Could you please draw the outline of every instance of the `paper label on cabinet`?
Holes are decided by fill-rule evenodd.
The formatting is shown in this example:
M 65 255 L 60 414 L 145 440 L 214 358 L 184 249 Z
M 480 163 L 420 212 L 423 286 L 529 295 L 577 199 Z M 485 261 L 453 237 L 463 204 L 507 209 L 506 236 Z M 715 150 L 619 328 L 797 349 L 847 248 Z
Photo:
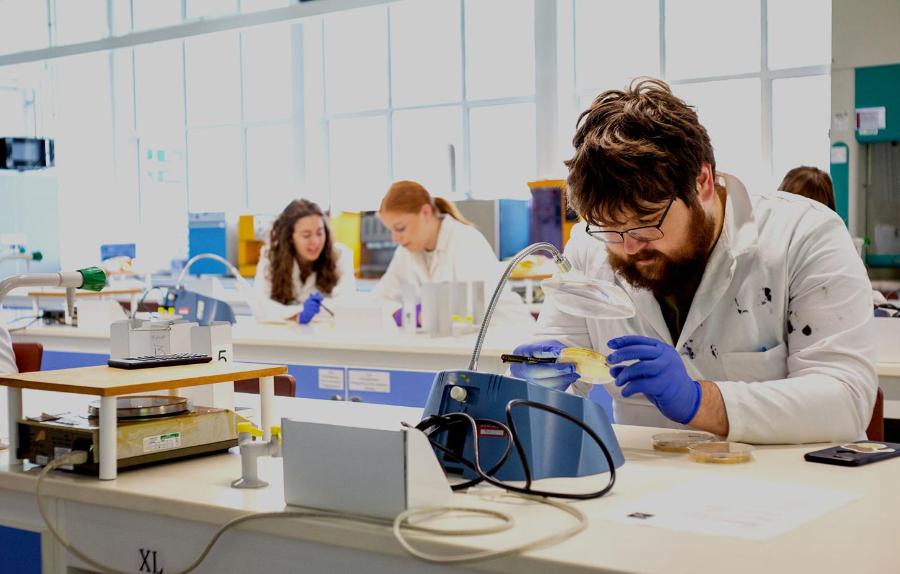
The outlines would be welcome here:
M 847 161 L 847 156 L 848 148 L 841 146 L 832 146 L 831 149 L 831 154 L 830 163 L 835 164 L 846 164 L 848 160 Z
M 320 368 L 318 371 L 318 389 L 342 390 L 344 382 L 343 379 L 343 369 L 334 369 Z
M 384 393 L 390 393 L 390 372 L 382 371 L 354 370 L 349 370 L 349 391 L 356 391 Z
M 877 134 L 878 130 L 886 128 L 886 109 L 884 106 L 881 107 L 856 108 L 857 130 L 862 135 L 873 135 Z

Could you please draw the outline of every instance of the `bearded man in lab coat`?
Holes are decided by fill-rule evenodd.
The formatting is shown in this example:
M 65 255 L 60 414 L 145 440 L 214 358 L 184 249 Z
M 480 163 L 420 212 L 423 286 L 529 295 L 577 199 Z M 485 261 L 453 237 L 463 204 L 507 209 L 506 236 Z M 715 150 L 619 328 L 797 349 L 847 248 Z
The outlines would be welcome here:
M 566 314 L 551 294 L 545 302 L 538 324 L 538 341 L 519 346 L 516 353 L 551 358 L 566 346 L 589 347 L 606 354 L 615 382 L 611 389 L 616 423 L 705 430 L 738 441 L 757 443 L 793 443 L 860 440 L 870 420 L 877 390 L 870 282 L 841 219 L 827 207 L 802 197 L 772 191 L 751 196 L 737 178 L 716 172 L 712 145 L 694 110 L 675 96 L 663 81 L 642 79 L 624 91 L 602 92 L 579 118 L 573 158 L 567 162 L 570 203 L 585 222 L 578 225 L 564 251 L 574 267 L 589 276 L 618 283 L 633 299 L 637 315 L 626 320 Z M 570 364 L 514 364 L 512 374 L 554 388 L 586 394 L 589 388 Z

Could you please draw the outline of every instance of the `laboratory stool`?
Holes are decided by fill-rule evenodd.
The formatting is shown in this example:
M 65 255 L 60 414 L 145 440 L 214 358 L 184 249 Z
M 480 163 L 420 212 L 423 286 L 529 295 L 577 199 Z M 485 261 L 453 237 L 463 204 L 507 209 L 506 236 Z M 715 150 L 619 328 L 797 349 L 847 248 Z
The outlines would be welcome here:
M 43 347 L 41 343 L 27 342 L 14 342 L 12 345 L 16 363 L 19 372 L 22 373 L 40 371 L 42 363 Z
M 296 380 L 294 376 L 290 374 L 282 374 L 274 376 L 274 394 L 277 396 L 285 396 L 294 397 L 296 393 Z M 259 378 L 234 381 L 234 391 L 244 393 L 259 394 Z

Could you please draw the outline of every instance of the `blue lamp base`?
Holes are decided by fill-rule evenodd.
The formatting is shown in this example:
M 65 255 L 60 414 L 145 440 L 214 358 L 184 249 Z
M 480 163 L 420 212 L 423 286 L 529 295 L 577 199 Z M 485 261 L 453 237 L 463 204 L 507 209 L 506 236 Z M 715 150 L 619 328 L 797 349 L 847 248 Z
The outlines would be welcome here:
M 550 389 L 519 379 L 498 375 L 465 370 L 441 371 L 436 376 L 424 410 L 424 417 L 446 415 L 450 413 L 465 413 L 476 419 L 488 419 L 507 424 L 506 406 L 515 399 L 524 399 L 554 407 L 585 423 L 601 438 L 609 451 L 616 469 L 624 463 L 624 458 L 609 419 L 602 406 L 582 397 Z M 513 420 L 528 461 L 533 479 L 589 476 L 609 471 L 606 458 L 594 440 L 578 426 L 554 414 L 531 408 L 515 408 L 512 412 Z M 478 424 L 480 465 L 486 471 L 500 461 L 509 443 L 504 428 L 483 421 Z M 457 424 L 432 435 L 431 439 L 466 460 L 474 460 L 471 430 L 467 425 Z M 525 476 L 521 461 L 514 451 L 506 462 L 492 474 L 495 478 L 505 481 L 523 481 Z M 477 473 L 435 448 L 439 460 L 447 472 L 473 479 Z

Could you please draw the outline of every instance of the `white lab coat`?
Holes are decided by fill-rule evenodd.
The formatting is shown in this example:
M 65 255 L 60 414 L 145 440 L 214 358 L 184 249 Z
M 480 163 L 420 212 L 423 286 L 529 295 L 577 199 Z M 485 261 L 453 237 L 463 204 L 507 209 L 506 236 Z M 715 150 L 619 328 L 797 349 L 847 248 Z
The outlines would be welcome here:
M 316 283 L 317 274 L 313 272 L 307 277 L 305 281 L 301 281 L 299 264 L 295 259 L 292 272 L 295 300 L 289 304 L 283 304 L 271 299 L 271 282 L 267 276 L 269 263 L 268 258 L 268 246 L 264 246 L 261 250 L 254 283 L 254 294 L 259 304 L 254 312 L 262 314 L 257 320 L 275 321 L 288 319 L 298 314 L 303 309 L 303 304 L 308 297 L 318 290 Z M 330 294 L 323 293 L 324 296 L 333 298 L 356 292 L 356 283 L 352 250 L 340 243 L 332 242 L 335 251 L 338 276 L 338 281 Z
M 420 252 L 412 252 L 402 246 L 398 246 L 386 271 L 373 292 L 379 297 L 401 302 L 404 284 L 412 285 L 418 290 L 423 284 L 450 281 L 484 281 L 487 288 L 492 289 L 501 274 L 500 265 L 490 245 L 482 234 L 475 227 L 461 223 L 450 216 L 443 216 L 435 249 L 430 256 Z
M 750 196 L 740 181 L 724 174 L 720 180 L 727 190 L 724 228 L 711 256 L 678 341 L 674 343 L 691 377 L 714 381 L 721 391 L 729 422 L 729 440 L 763 444 L 855 440 L 863 437 L 871 416 L 877 388 L 870 283 L 864 267 L 840 218 L 824 205 L 783 191 Z M 538 320 L 537 339 L 556 338 L 569 345 L 586 346 L 608 354 L 607 340 L 627 334 L 643 335 L 673 344 L 658 303 L 648 290 L 636 290 L 615 276 L 606 262 L 606 249 L 577 226 L 565 251 L 574 266 L 589 275 L 618 282 L 633 298 L 638 314 L 630 319 L 609 320 L 571 316 L 563 313 L 549 296 Z M 641 393 L 625 400 L 611 385 L 616 423 L 683 428 L 664 417 Z M 588 389 L 584 383 L 575 383 L 574 392 L 584 394 Z
M 442 220 L 435 250 L 428 255 L 398 246 L 386 271 L 373 291 L 376 297 L 401 302 L 404 284 L 412 285 L 418 293 L 423 284 L 451 281 L 460 282 L 483 281 L 485 289 L 485 306 L 491 296 L 502 273 L 503 269 L 490 245 L 478 229 L 455 220 L 452 216 L 445 215 Z M 495 311 L 494 322 L 510 327 L 533 327 L 534 321 L 520 297 L 507 287 Z
M 8 331 L 4 326 L 0 325 L 0 373 L 17 373 L 18 371 L 12 346 L 12 343 L 10 335 Z

